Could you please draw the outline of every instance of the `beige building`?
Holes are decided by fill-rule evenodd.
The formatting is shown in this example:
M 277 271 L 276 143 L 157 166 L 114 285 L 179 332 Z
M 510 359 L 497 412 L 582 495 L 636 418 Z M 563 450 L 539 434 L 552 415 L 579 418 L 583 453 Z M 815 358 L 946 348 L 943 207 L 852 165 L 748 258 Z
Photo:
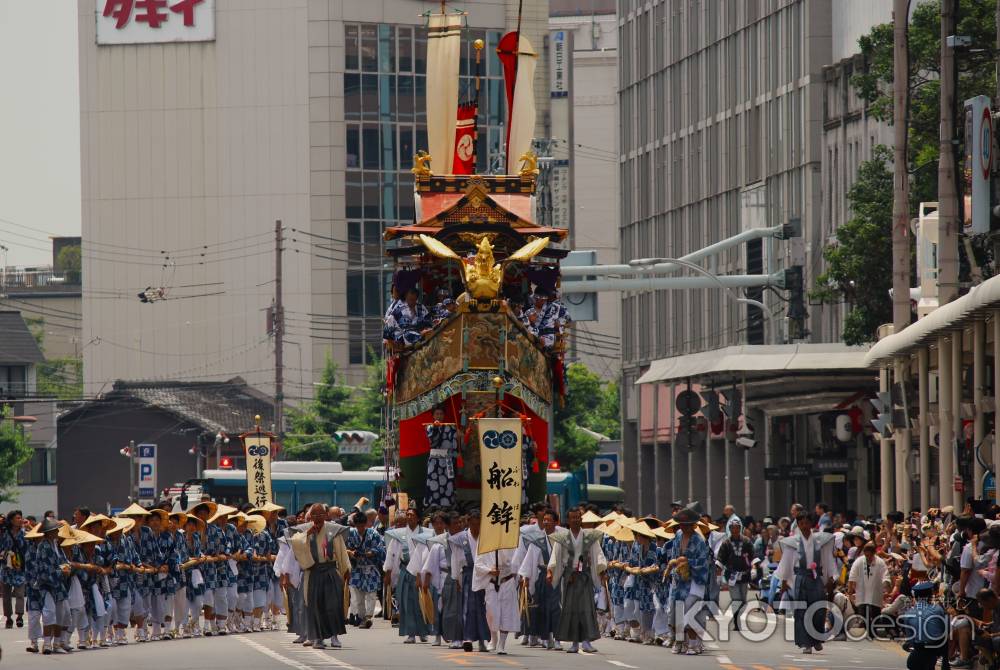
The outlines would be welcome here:
M 310 396 L 313 378 L 330 352 L 352 383 L 362 382 L 369 347 L 378 350 L 389 275 L 384 266 L 383 228 L 413 218 L 411 155 L 426 144 L 424 85 L 426 42 L 421 12 L 439 9 L 438 3 L 397 0 L 268 0 L 249 4 L 236 0 L 206 2 L 209 12 L 192 16 L 201 42 L 98 44 L 95 24 L 116 42 L 132 36 L 115 32 L 114 17 L 95 16 L 95 0 L 79 0 L 84 260 L 83 341 L 96 343 L 83 349 L 87 394 L 108 390 L 115 379 L 212 380 L 241 374 L 250 384 L 267 390 L 273 378 L 273 341 L 268 337 L 266 312 L 275 292 L 275 220 L 283 224 L 286 398 Z M 469 24 L 462 57 L 463 86 L 471 84 L 472 40 L 481 36 L 487 43 L 479 138 L 480 165 L 484 166 L 502 134 L 502 84 L 494 44 L 516 19 L 516 1 L 477 0 L 463 4 Z M 547 1 L 526 2 L 522 29 L 542 51 L 548 15 Z M 164 26 L 183 34 L 179 15 L 167 15 Z M 538 95 L 538 119 L 546 119 L 547 97 Z M 540 69 L 536 90 L 548 90 Z M 153 300 L 141 303 L 140 291 Z
M 594 0 L 584 8 L 578 2 L 552 2 L 550 22 L 550 52 L 561 39 L 570 52 L 566 67 L 568 84 L 565 98 L 572 121 L 571 128 L 558 126 L 559 92 L 552 92 L 552 154 L 554 158 L 567 160 L 572 181 L 569 206 L 571 210 L 571 242 L 574 249 L 595 251 L 597 264 L 615 264 L 620 262 L 619 240 L 618 123 L 618 23 L 613 2 Z M 581 362 L 606 379 L 617 379 L 621 373 L 620 322 L 621 298 L 616 292 L 597 293 L 597 321 L 576 321 L 566 360 Z M 550 82 L 555 90 L 554 73 L 550 69 Z

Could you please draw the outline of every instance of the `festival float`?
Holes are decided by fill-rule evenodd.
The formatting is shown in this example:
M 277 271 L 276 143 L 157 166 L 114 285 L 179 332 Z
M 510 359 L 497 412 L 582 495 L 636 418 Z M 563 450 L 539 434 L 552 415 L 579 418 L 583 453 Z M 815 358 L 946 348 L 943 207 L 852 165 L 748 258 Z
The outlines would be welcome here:
M 523 503 L 544 500 L 550 457 L 553 408 L 564 393 L 562 322 L 553 318 L 560 307 L 554 299 L 559 283 L 559 262 L 569 250 L 557 247 L 568 231 L 535 224 L 537 159 L 531 149 L 535 123 L 532 82 L 537 57 L 527 39 L 516 30 L 502 37 L 496 50 L 504 71 L 508 118 L 504 174 L 474 174 L 478 78 L 471 99 L 459 102 L 459 54 L 465 15 L 443 9 L 428 16 L 427 100 L 428 146 L 413 158 L 415 217 L 412 224 L 385 230 L 393 263 L 393 304 L 387 313 L 387 334 L 395 327 L 393 311 L 414 290 L 426 304 L 427 296 L 446 296 L 436 308 L 439 319 L 421 320 L 418 305 L 405 312 L 411 329 L 406 337 L 386 336 L 387 462 L 397 474 L 393 487 L 423 508 L 434 506 L 449 478 L 454 486 L 452 503 L 480 504 L 480 486 L 517 479 Z M 519 464 L 494 460 L 489 466 L 481 462 L 481 443 L 491 441 L 480 434 L 476 425 L 486 418 L 519 419 Z M 493 434 L 501 452 L 514 438 L 503 431 Z M 548 298 L 540 308 L 523 310 L 540 294 Z M 477 69 L 484 44 L 475 41 Z M 537 323 L 538 313 L 549 321 Z

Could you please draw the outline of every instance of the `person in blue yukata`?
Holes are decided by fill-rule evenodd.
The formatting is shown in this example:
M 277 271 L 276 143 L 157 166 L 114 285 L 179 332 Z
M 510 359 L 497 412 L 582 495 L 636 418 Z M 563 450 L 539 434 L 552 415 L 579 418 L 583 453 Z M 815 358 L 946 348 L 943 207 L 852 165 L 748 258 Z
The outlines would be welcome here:
M 366 629 L 371 628 L 373 624 L 372 620 L 377 600 L 377 595 L 381 590 L 382 577 L 380 569 L 386 555 L 385 541 L 377 531 L 369 527 L 367 514 L 358 510 L 352 516 L 353 524 L 346 538 L 346 545 L 353 564 L 349 586 L 351 595 L 351 608 L 355 624 Z
M 633 546 L 633 557 L 632 566 L 627 571 L 635 580 L 635 597 L 639 639 L 645 644 L 653 644 L 653 620 L 655 612 L 654 594 L 656 583 L 660 578 L 661 573 L 658 564 L 656 547 L 654 541 L 656 536 L 645 522 L 641 520 L 630 527 L 635 534 L 636 540 Z
M 673 653 L 680 654 L 697 655 L 703 653 L 704 647 L 696 629 L 684 622 L 685 611 L 695 609 L 694 621 L 703 628 L 707 613 L 704 608 L 704 600 L 710 577 L 709 548 L 705 539 L 695 529 L 700 517 L 695 509 L 686 506 L 674 515 L 673 520 L 676 524 L 676 535 L 670 546 L 670 559 L 667 565 L 667 571 L 671 578 L 670 598 L 673 610 L 673 625 L 675 634 L 681 634 L 681 639 L 674 642 Z
M 25 592 L 26 588 L 25 565 L 25 553 L 27 546 L 22 520 L 21 510 L 13 510 L 8 512 L 0 524 L 0 556 L 8 557 L 0 567 L 0 584 L 2 588 L 3 613 L 6 618 L 5 629 L 14 628 L 16 615 L 16 624 L 18 628 L 24 627 L 23 618 L 25 607 Z
M 202 541 L 206 527 L 205 523 L 195 515 L 185 514 L 185 531 L 183 541 L 185 546 L 183 552 L 187 559 L 187 567 L 184 571 L 185 589 L 185 598 L 188 610 L 187 617 L 187 624 L 183 633 L 183 637 L 201 637 L 202 631 L 199 624 L 205 590 L 205 582 L 202 570 L 206 560 L 202 552 Z
M 118 516 L 133 519 L 133 525 L 127 538 L 131 551 L 135 553 L 132 573 L 134 577 L 131 587 L 131 606 L 130 621 L 135 627 L 135 642 L 146 642 L 147 638 L 145 623 L 150 611 L 150 604 L 153 576 L 151 572 L 155 571 L 158 564 L 156 544 L 145 525 L 145 520 L 150 516 L 149 512 L 137 504 L 133 504 L 122 512 Z M 150 562 L 155 559 L 157 563 Z
M 59 531 L 62 524 L 54 519 L 45 519 L 40 526 L 38 532 L 43 536 L 38 545 L 34 556 L 33 585 L 42 597 L 42 619 L 44 639 L 42 649 L 42 654 L 65 653 L 71 650 L 60 642 L 63 630 L 70 625 L 70 617 L 66 577 L 70 574 L 71 568 L 60 546 Z
M 433 325 L 428 308 L 418 301 L 419 295 L 416 288 L 410 288 L 406 292 L 404 301 L 398 304 L 389 314 L 386 320 L 387 331 L 392 341 L 401 345 L 408 346 L 417 343 Z
M 236 532 L 233 558 L 237 565 L 237 596 L 235 610 L 230 612 L 229 630 L 242 633 L 252 631 L 253 591 L 252 577 L 251 573 L 256 552 L 256 541 L 255 532 L 248 525 L 246 513 L 241 512 L 231 517 L 231 521 L 235 522 Z
M 26 651 L 30 653 L 39 653 L 38 641 L 42 636 L 42 619 L 43 597 L 35 582 L 34 575 L 38 564 L 35 558 L 37 549 L 43 537 L 39 530 L 41 524 L 35 524 L 25 535 L 25 569 L 26 589 L 25 587 L 28 642 Z
M 267 527 L 267 518 L 258 514 L 250 514 L 246 520 L 246 562 L 249 580 L 248 586 L 250 602 L 244 617 L 242 628 L 247 631 L 260 632 L 263 628 L 263 618 L 270 605 L 269 594 L 272 570 L 272 537 Z

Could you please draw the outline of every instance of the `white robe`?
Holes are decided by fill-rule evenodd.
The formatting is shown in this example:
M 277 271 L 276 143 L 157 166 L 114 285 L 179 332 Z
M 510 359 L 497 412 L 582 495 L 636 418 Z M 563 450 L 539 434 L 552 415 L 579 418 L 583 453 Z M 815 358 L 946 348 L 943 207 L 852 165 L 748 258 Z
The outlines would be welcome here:
M 847 581 L 855 583 L 855 601 L 857 605 L 873 605 L 881 608 L 883 604 L 885 584 L 887 577 L 887 568 L 884 560 L 877 556 L 872 560 L 870 572 L 866 569 L 869 565 L 866 556 L 862 555 L 853 562 Z
M 807 555 L 811 561 L 814 543 L 819 540 L 825 542 L 820 550 L 820 559 L 823 572 L 823 583 L 830 579 L 836 580 L 839 574 L 834 553 L 834 544 L 832 536 L 813 531 L 808 539 L 803 539 Z M 782 556 L 774 575 L 781 581 L 788 582 L 790 587 L 794 587 L 795 581 L 795 570 L 799 563 L 798 540 L 798 535 L 786 538 L 781 543 Z
M 285 538 L 279 539 L 279 549 L 273 567 L 274 574 L 279 576 L 287 574 L 292 587 L 298 589 L 302 580 L 302 572 L 301 568 Z
M 553 571 L 553 583 L 558 584 L 562 578 L 564 566 L 568 564 L 575 564 L 579 557 L 575 555 L 571 557 L 566 557 L 567 549 L 559 542 L 552 542 L 552 551 L 547 569 Z M 602 549 L 599 538 L 591 544 L 589 560 L 592 580 L 595 586 L 601 584 L 601 575 L 607 570 L 607 559 Z M 583 534 L 589 531 L 581 529 L 580 533 L 575 539 L 571 531 L 567 531 L 573 541 L 574 555 L 582 544 Z M 591 531 L 599 533 L 601 531 Z
M 421 575 L 430 575 L 430 584 L 440 593 L 444 585 L 445 580 L 447 576 L 446 570 L 451 569 L 445 553 L 445 547 L 438 543 L 430 544 L 421 569 Z
M 539 574 L 539 567 L 542 563 L 542 551 L 537 544 L 531 544 L 528 549 L 518 569 L 518 573 L 519 577 L 526 579 L 528 583 L 529 594 L 534 595 L 537 581 Z M 552 557 L 553 544 L 550 537 L 545 537 L 549 545 L 549 556 Z
M 515 549 L 502 549 L 496 552 L 490 552 L 476 557 L 473 578 L 474 590 L 485 590 L 485 606 L 491 630 L 511 632 L 519 630 L 521 622 L 518 601 L 517 578 L 504 579 L 515 574 L 510 567 Z M 497 566 L 497 559 L 499 559 L 499 575 L 500 585 L 498 591 L 489 573 Z M 483 588 L 475 588 L 478 583 Z

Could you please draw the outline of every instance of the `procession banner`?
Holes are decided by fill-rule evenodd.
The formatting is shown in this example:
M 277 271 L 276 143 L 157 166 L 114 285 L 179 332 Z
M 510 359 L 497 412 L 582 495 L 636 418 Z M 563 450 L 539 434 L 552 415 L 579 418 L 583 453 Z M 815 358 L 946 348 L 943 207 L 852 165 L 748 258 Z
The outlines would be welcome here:
M 518 547 L 522 496 L 522 431 L 521 420 L 517 418 L 509 419 L 483 418 L 478 420 L 480 444 L 482 518 L 479 540 L 478 553 L 483 554 L 501 549 L 512 549 Z
M 243 437 L 246 454 L 246 464 L 248 499 L 249 503 L 255 507 L 260 507 L 272 501 L 271 462 L 271 436 L 264 433 L 250 433 Z

